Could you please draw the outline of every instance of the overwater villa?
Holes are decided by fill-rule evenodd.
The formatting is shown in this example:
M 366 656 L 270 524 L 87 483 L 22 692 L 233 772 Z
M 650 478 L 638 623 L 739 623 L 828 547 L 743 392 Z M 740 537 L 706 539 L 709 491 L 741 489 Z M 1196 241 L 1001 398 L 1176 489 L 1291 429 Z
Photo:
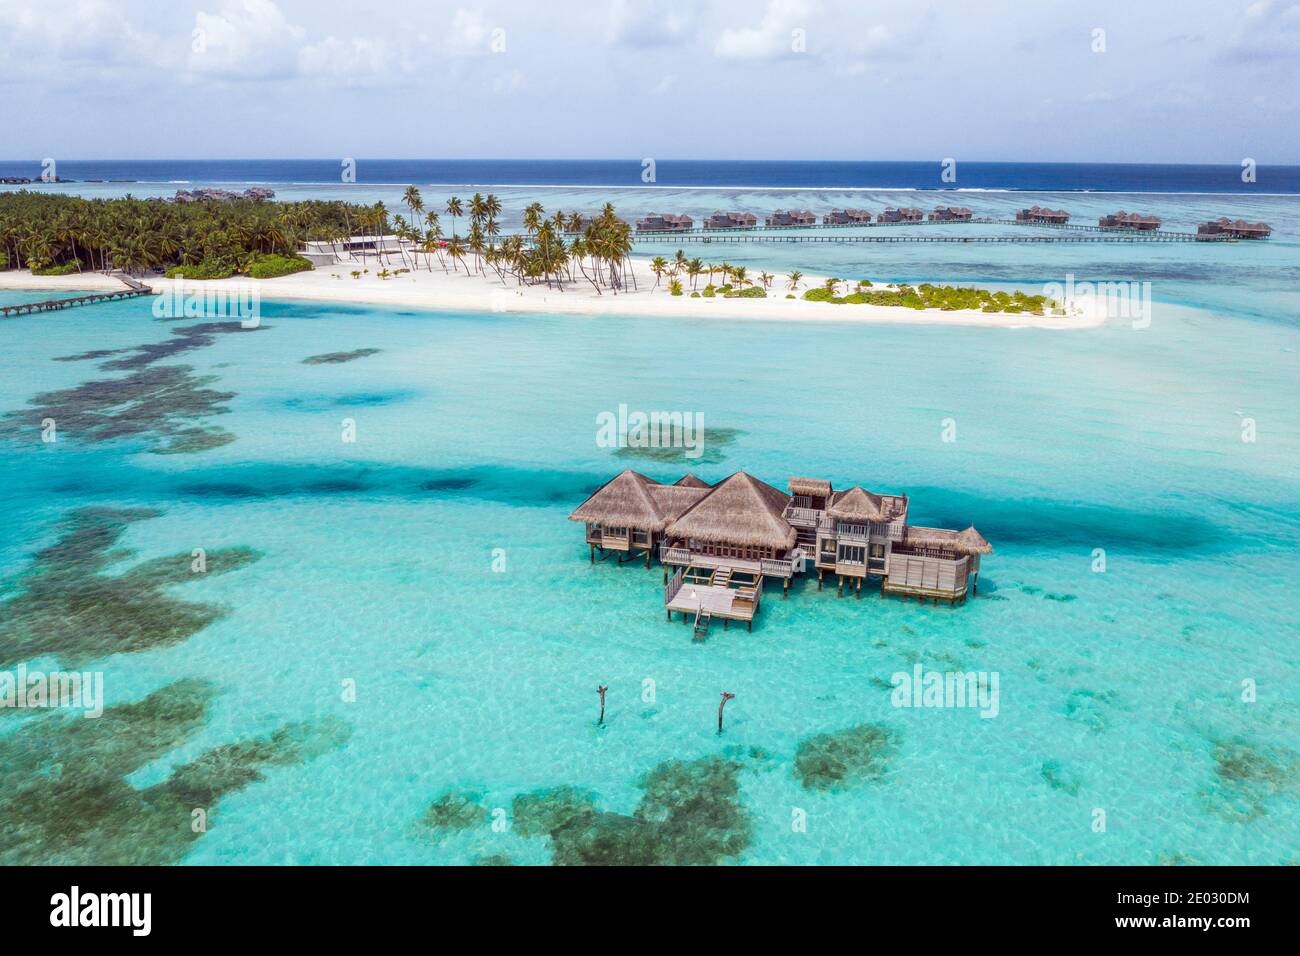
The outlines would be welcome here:
M 936 207 L 934 211 L 930 213 L 929 218 L 930 222 L 968 222 L 972 220 L 973 214 L 971 209 L 964 207 Z
M 980 557 L 993 549 L 973 526 L 961 531 L 907 525 L 908 496 L 875 494 L 857 486 L 838 492 L 824 479 L 791 478 L 789 494 L 740 471 L 713 486 L 689 474 L 669 486 L 627 469 L 599 488 L 570 515 L 570 520 L 584 523 L 591 562 L 615 555 L 619 563 L 643 558 L 647 568 L 656 555 L 664 568 L 664 606 L 670 622 L 675 611 L 695 623 L 697 637 L 706 636 L 712 619 L 743 621 L 751 629 L 768 578 L 781 579 L 784 598 L 795 575 L 816 572 L 820 591 L 827 575 L 835 575 L 839 595 L 848 590 L 860 597 L 866 580 L 879 578 L 882 592 L 958 604 L 976 592 Z
M 635 227 L 637 231 L 681 231 L 693 228 L 694 222 L 691 216 L 684 214 L 660 214 L 652 212 L 636 222 Z
M 1157 231 L 1163 222 L 1158 216 L 1135 213 L 1130 213 L 1120 210 L 1120 211 L 1100 217 L 1098 221 L 1099 227 L 1110 229 L 1127 229 L 1139 231 Z
M 799 227 L 816 225 L 816 215 L 806 210 L 794 210 L 788 211 L 778 210 L 766 217 L 765 224 L 769 227 Z
M 754 214 L 747 212 L 730 212 L 716 211 L 704 222 L 704 227 L 712 229 L 739 228 L 754 228 L 757 224 L 757 219 Z
M 1071 215 L 1066 210 L 1056 210 L 1036 205 L 1035 206 L 1021 210 L 1016 213 L 1016 221 L 1020 223 L 1027 223 L 1053 225 L 1066 225 Z
M 921 223 L 924 219 L 924 213 L 920 209 L 913 207 L 890 207 L 878 215 L 878 222 L 885 223 Z
M 823 217 L 823 224 L 832 225 L 867 224 L 872 223 L 873 215 L 869 210 L 861 209 L 835 209 Z
M 1229 220 L 1226 216 L 1219 219 L 1204 223 L 1198 227 L 1197 238 L 1219 239 L 1224 238 L 1258 240 L 1270 238 L 1272 227 L 1264 223 L 1251 223 L 1244 220 Z

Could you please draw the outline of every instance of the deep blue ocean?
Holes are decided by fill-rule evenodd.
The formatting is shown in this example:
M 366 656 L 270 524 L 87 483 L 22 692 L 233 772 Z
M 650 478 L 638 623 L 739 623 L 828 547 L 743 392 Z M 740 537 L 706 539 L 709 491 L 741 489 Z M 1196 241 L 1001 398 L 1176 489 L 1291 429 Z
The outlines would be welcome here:
M 720 161 L 663 159 L 655 162 L 654 184 L 671 187 L 736 188 L 928 189 L 1057 192 L 1122 192 L 1300 194 L 1300 166 L 1258 166 L 1254 183 L 1242 182 L 1242 168 L 1234 165 L 1193 165 L 1066 163 L 957 162 L 955 181 L 943 181 L 941 160 L 893 162 L 794 161 Z M 634 186 L 643 184 L 643 160 L 410 160 L 357 158 L 355 182 L 364 184 L 547 185 Z M 56 167 L 59 178 L 80 181 L 129 181 L 151 184 L 330 184 L 341 182 L 342 159 L 256 160 L 58 160 Z M 41 177 L 41 160 L 0 160 L 0 177 Z

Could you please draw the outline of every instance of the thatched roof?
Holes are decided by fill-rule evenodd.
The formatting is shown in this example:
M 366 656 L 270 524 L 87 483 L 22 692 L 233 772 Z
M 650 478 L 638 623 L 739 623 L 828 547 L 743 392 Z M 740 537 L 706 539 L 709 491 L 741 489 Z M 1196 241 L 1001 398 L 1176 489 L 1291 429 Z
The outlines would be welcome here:
M 888 507 L 884 497 L 867 491 L 859 486 L 855 486 L 849 490 L 840 492 L 835 496 L 834 501 L 827 511 L 828 515 L 842 520 L 883 523 L 888 521 L 892 515 L 892 508 Z
M 680 486 L 696 488 L 709 488 L 714 487 L 708 483 L 689 472 L 673 484 L 676 486 Z
M 960 532 L 948 529 L 940 529 L 915 526 L 907 526 L 904 543 L 908 545 L 936 548 L 963 554 L 987 554 L 992 552 L 992 547 L 982 535 L 972 526 Z
M 801 477 L 792 477 L 787 484 L 792 494 L 828 497 L 832 491 L 831 483 L 827 480 Z
M 666 524 L 675 519 L 710 493 L 713 487 L 706 485 L 699 487 L 679 484 L 671 485 L 652 485 L 648 488 L 651 498 Z
M 967 553 L 990 554 L 993 550 L 991 545 L 973 525 L 960 532 L 957 538 L 960 546 L 965 549 Z
M 596 522 L 604 525 L 652 531 L 662 530 L 668 520 L 652 498 L 651 489 L 659 486 L 649 478 L 627 468 L 598 489 L 569 516 L 571 521 Z
M 789 495 L 743 472 L 737 472 L 717 485 L 697 503 L 668 526 L 668 533 L 674 537 L 687 538 L 745 546 L 784 549 L 793 547 L 796 541 L 796 532 L 782 517 L 789 500 Z

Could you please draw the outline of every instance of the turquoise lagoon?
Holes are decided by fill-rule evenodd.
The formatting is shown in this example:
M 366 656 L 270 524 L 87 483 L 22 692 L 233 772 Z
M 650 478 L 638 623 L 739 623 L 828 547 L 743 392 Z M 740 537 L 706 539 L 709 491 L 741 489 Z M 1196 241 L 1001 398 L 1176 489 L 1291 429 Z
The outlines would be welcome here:
M 124 780 L 143 792 L 215 747 L 263 739 L 287 723 L 333 721 L 351 735 L 303 760 L 275 761 L 218 800 L 207 832 L 171 857 L 187 863 L 551 863 L 551 842 L 513 825 L 514 798 L 563 785 L 591 791 L 600 810 L 633 814 L 648 773 L 670 761 L 732 760 L 742 823 L 719 863 L 1280 863 L 1300 860 L 1300 649 L 1295 582 L 1300 579 L 1300 430 L 1295 200 L 1160 196 L 1144 204 L 1189 220 L 1218 209 L 1270 219 L 1281 235 L 1266 246 L 701 248 L 705 258 L 877 278 L 976 280 L 1034 286 L 1063 279 L 1150 278 L 1157 301 L 1149 329 L 1121 321 L 1079 332 L 429 312 L 264 301 L 262 330 L 220 333 L 138 369 L 100 366 L 137 353 L 56 362 L 57 357 L 171 341 L 186 324 L 160 321 L 139 301 L 0 322 L 0 414 L 10 412 L 0 444 L 0 615 L 11 615 L 39 550 L 54 543 L 77 508 L 153 509 L 123 526 L 105 577 L 194 549 L 253 548 L 259 559 L 238 569 L 166 585 L 117 615 L 147 615 L 159 594 L 223 609 L 182 639 L 74 663 L 104 672 L 109 706 L 135 702 L 180 679 L 207 680 L 215 691 L 198 727 L 161 747 L 142 737 Z M 659 566 L 593 564 L 569 512 L 595 486 L 628 464 L 665 481 L 692 470 L 713 481 L 741 468 L 778 485 L 800 473 L 911 495 L 914 522 L 978 528 L 993 542 L 976 598 L 955 609 L 796 585 L 787 601 L 771 586 L 753 632 L 716 630 L 703 645 L 663 616 Z M 94 442 L 74 427 L 49 445 L 23 416 L 36 395 L 177 365 L 193 370 L 105 412 L 140 424 L 128 438 Z M 700 411 L 713 437 L 701 462 L 638 460 L 596 446 L 596 415 L 619 407 Z M 914 666 L 999 673 L 1000 713 L 892 707 L 889 679 Z M 863 724 L 881 727 L 893 743 L 868 773 L 808 789 L 794 769 L 801 744 Z M 108 845 L 190 820 L 133 817 L 123 830 L 91 830 L 57 814 L 26 836 L 29 860 L 79 842 L 90 859 L 106 858 Z M 40 762 L 63 717 L 0 715 L 0 747 Z M 158 454 L 161 427 L 219 427 L 234 440 L 189 454 Z M 426 809 L 449 792 L 472 809 L 461 826 L 426 827 Z M 366 348 L 382 351 L 341 364 L 303 364 L 307 356 Z M 714 733 L 720 691 L 732 692 L 724 735 Z M 609 684 L 606 727 L 596 727 L 597 684 Z M 95 394 L 82 390 L 56 404 L 68 416 Z M 209 406 L 186 401 L 203 387 L 229 395 Z M 1118 205 L 1113 197 L 1070 197 L 1071 207 Z M 1242 418 L 1256 421 L 1257 441 L 1242 442 Z M 957 441 L 940 440 L 946 418 L 956 421 Z M 356 442 L 342 441 L 344 418 L 355 422 Z M 756 202 L 719 193 L 710 204 Z

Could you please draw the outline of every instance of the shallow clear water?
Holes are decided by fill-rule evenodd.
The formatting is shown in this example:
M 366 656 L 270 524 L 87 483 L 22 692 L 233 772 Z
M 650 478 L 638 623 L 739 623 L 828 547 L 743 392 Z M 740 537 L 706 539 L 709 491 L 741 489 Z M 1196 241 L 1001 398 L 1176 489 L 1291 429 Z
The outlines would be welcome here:
M 101 659 L 109 704 L 133 701 L 180 677 L 208 678 L 220 687 L 200 732 L 131 772 L 129 783 L 146 788 L 210 748 L 264 735 L 286 722 L 336 715 L 353 728 L 347 744 L 307 761 L 266 768 L 265 779 L 222 797 L 214 826 L 183 855 L 186 863 L 468 862 L 498 854 L 524 864 L 549 861 L 548 842 L 482 826 L 432 836 L 417 824 L 431 800 L 449 789 L 473 791 L 486 811 L 536 789 L 569 784 L 593 789 L 602 809 L 631 813 L 645 773 L 665 761 L 760 750 L 738 777 L 752 828 L 741 863 L 1276 863 L 1300 858 L 1297 581 L 1300 577 L 1300 454 L 1293 242 L 1261 247 L 1081 247 L 1077 250 L 955 250 L 803 250 L 809 270 L 838 271 L 812 256 L 839 256 L 844 274 L 987 277 L 1026 285 L 1113 268 L 1138 277 L 1168 270 L 1151 327 L 1065 332 L 520 315 L 464 315 L 268 302 L 257 334 L 229 334 L 158 364 L 190 366 L 233 396 L 203 421 L 235 434 L 234 442 L 196 454 L 150 455 L 150 436 L 97 443 L 6 426 L 0 445 L 0 576 L 19 574 L 74 507 L 156 506 L 161 515 L 129 524 L 119 544 L 137 553 L 108 573 L 166 555 L 245 544 L 263 555 L 249 567 L 170 588 L 177 597 L 226 606 L 229 614 L 174 645 Z M 663 616 L 659 566 L 589 564 L 581 530 L 565 516 L 595 486 L 627 464 L 669 481 L 689 468 L 714 481 L 740 468 L 780 486 L 795 473 L 910 494 L 914 523 L 979 527 L 997 550 L 985 560 L 978 597 L 953 610 L 867 594 L 859 602 L 803 582 L 786 601 L 770 586 L 753 632 L 716 630 L 702 646 Z M 125 374 L 54 357 L 163 341 L 173 333 L 141 301 L 0 322 L 0 413 L 23 409 L 34 394 Z M 740 430 L 709 464 L 630 462 L 596 445 L 596 414 L 619 407 L 702 411 L 707 428 Z M 864 723 L 886 724 L 900 743 L 883 778 L 826 792 L 804 789 L 792 768 L 801 740 Z M 1001 712 L 894 708 L 880 684 L 919 661 L 929 669 L 997 671 Z M 306 356 L 371 347 L 382 352 L 342 364 L 303 365 Z M 719 691 L 734 692 L 723 737 L 714 730 Z M 607 727 L 595 727 L 597 684 L 609 684 Z M 1220 749 L 1228 742 L 1256 756 L 1225 768 Z M 763 247 L 752 254 L 773 269 L 792 253 Z M 32 720 L 5 714 L 0 740 Z M 1242 442 L 1242 417 L 1256 420 L 1258 440 Z M 793 809 L 807 811 L 807 832 L 791 830 Z M 957 442 L 940 440 L 946 418 L 956 420 Z M 1258 685 L 1258 701 L 1241 701 L 1245 679 Z M 343 419 L 355 421 L 356 442 L 342 441 Z M 1096 548 L 1106 550 L 1106 572 L 1092 571 Z M 340 699 L 347 679 L 356 681 L 356 702 Z

